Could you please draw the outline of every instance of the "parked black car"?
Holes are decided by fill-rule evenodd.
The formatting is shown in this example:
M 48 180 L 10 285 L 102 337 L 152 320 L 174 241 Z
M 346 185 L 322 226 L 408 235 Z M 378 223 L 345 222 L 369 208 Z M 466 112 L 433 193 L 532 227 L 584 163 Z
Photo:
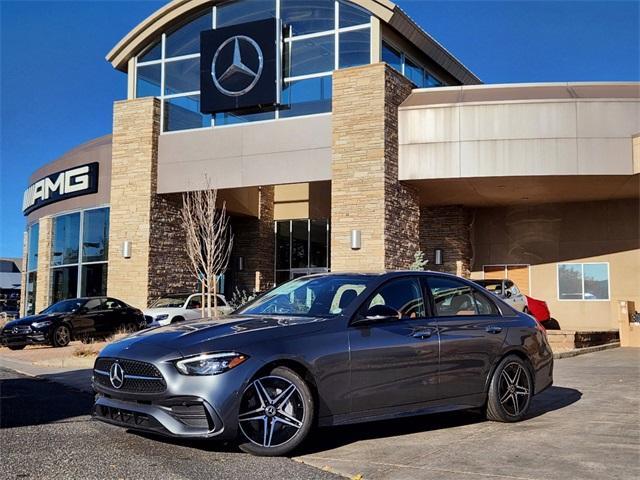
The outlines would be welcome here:
M 25 317 L 7 323 L 0 334 L 0 344 L 14 350 L 19 350 L 30 344 L 50 344 L 55 347 L 62 347 L 68 345 L 70 341 L 76 339 L 85 340 L 107 337 L 119 331 L 137 331 L 146 327 L 146 321 L 141 310 L 134 308 L 119 300 L 108 297 L 89 297 L 64 300 L 51 305 L 39 314 Z

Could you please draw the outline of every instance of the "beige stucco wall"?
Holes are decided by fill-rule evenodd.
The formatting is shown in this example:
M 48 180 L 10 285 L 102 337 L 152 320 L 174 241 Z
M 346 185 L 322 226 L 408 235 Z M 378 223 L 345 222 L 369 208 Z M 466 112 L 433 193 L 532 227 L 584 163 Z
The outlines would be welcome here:
M 205 177 L 209 178 L 210 186 L 223 189 L 267 185 L 273 185 L 326 180 L 331 180 L 331 114 L 314 116 L 190 131 L 160 134 L 158 144 L 158 193 L 173 193 L 200 189 L 205 187 Z
M 610 85 L 608 93 L 603 89 L 602 95 L 611 95 L 604 98 L 558 98 L 563 91 L 582 92 L 577 87 L 549 90 L 542 86 L 500 86 L 436 88 L 431 91 L 416 90 L 400 110 L 400 180 L 413 180 L 439 178 L 463 178 L 538 175 L 628 175 L 634 173 L 632 138 L 640 129 L 640 93 L 630 98 L 627 86 Z M 467 89 L 475 92 L 469 101 L 458 101 Z M 587 90 L 584 95 L 595 93 Z
M 557 319 L 563 329 L 578 330 L 618 329 L 618 302 L 622 300 L 640 302 L 640 250 L 639 199 L 631 199 L 600 202 L 571 203 L 476 209 L 473 216 L 472 238 L 473 250 L 472 258 L 473 278 L 482 278 L 483 266 L 501 264 L 530 264 L 530 296 L 547 301 L 553 317 Z M 557 264 L 566 262 L 605 262 L 609 264 L 610 299 L 605 301 L 558 300 Z

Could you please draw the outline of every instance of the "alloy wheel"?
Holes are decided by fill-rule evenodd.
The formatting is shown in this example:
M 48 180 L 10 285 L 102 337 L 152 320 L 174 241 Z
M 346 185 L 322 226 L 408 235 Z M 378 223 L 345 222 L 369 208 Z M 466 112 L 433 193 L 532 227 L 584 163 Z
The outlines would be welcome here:
M 530 398 L 530 392 L 531 388 L 528 376 L 524 366 L 516 362 L 511 362 L 504 367 L 500 375 L 499 392 L 499 402 L 507 414 L 514 417 L 519 415 L 527 408 Z
M 63 325 L 59 327 L 54 331 L 54 344 L 57 346 L 66 346 L 70 341 L 70 333 L 69 328 Z
M 274 448 L 285 444 L 294 438 L 303 425 L 307 414 L 302 394 L 296 386 L 290 380 L 276 376 L 266 376 L 254 380 L 247 388 L 244 393 L 238 418 L 240 428 L 245 437 L 252 443 L 264 448 Z

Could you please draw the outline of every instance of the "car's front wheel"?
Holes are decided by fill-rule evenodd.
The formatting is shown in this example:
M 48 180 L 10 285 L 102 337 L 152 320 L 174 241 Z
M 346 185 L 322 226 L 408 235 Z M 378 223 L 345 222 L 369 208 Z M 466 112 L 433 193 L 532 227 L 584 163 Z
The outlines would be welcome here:
M 51 339 L 52 345 L 54 347 L 65 347 L 70 343 L 71 339 L 71 332 L 68 326 L 64 325 L 58 325 L 53 331 Z
M 527 362 L 515 355 L 509 355 L 502 360 L 496 369 L 491 380 L 488 394 L 486 411 L 488 419 L 503 422 L 514 422 L 522 420 L 529 409 L 533 392 L 533 383 L 531 371 Z
M 9 345 L 8 348 L 15 351 L 24 349 L 26 345 Z
M 285 455 L 300 445 L 309 433 L 313 422 L 314 410 L 314 399 L 309 387 L 301 377 L 291 369 L 284 367 L 277 367 L 253 380 L 245 390 L 241 402 L 238 419 L 240 434 L 240 448 L 247 453 L 262 456 L 274 456 Z

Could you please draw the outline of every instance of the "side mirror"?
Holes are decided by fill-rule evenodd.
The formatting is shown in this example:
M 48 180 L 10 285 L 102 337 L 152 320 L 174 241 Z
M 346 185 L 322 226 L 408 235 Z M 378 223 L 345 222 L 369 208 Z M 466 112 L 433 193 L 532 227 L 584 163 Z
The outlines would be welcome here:
M 386 305 L 374 305 L 365 313 L 364 317 L 358 319 L 351 324 L 358 325 L 376 323 L 387 321 L 399 320 L 400 316 L 399 312 L 393 308 Z

